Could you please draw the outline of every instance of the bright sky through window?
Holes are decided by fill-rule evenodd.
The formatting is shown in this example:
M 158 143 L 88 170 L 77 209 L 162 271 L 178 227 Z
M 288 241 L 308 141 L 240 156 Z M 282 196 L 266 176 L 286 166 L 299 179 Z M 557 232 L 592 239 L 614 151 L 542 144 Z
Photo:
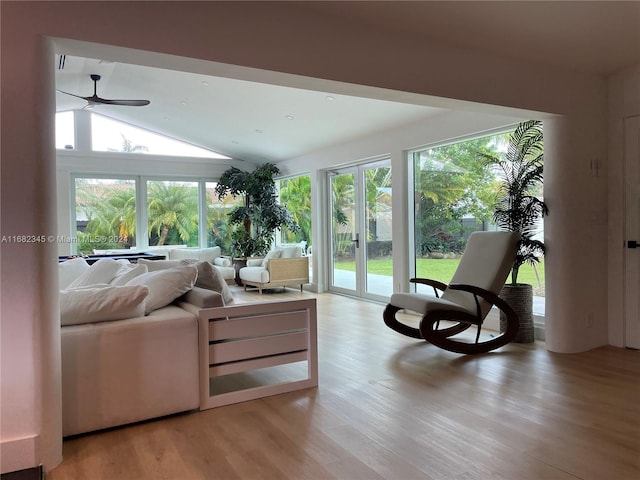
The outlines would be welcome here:
M 91 113 L 92 150 L 97 151 L 144 153 L 159 155 L 181 156 L 226 159 L 230 158 L 221 154 L 192 145 L 128 124 L 114 120 L 99 114 Z M 76 149 L 74 132 L 73 112 L 61 112 L 56 115 L 56 149 Z

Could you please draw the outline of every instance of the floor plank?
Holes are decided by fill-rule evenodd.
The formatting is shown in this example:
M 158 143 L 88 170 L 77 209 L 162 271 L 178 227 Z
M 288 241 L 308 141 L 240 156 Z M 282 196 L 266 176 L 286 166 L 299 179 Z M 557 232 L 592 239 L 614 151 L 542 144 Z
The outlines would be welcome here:
M 318 305 L 319 387 L 208 410 L 177 415 L 64 440 L 64 461 L 46 477 L 53 480 L 93 479 L 418 479 L 473 480 L 477 479 L 540 480 L 598 479 L 637 480 L 640 476 L 640 351 L 604 347 L 580 354 L 564 355 L 547 352 L 543 342 L 525 345 L 513 344 L 483 356 L 463 356 L 402 336 L 383 326 L 382 305 L 331 294 L 301 293 L 293 289 L 269 291 L 262 295 L 233 287 L 238 303 L 317 297 Z

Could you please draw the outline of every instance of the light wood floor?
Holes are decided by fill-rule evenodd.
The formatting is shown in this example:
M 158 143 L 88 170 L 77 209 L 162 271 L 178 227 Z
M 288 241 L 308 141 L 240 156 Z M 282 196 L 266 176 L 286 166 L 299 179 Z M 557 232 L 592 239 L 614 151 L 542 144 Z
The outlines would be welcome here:
M 572 355 L 546 352 L 544 344 L 510 345 L 486 355 L 470 357 L 446 352 L 426 343 L 408 339 L 383 326 L 381 314 L 384 306 L 324 293 L 318 297 L 319 359 L 320 387 L 200 412 L 194 412 L 65 440 L 62 464 L 47 475 L 47 480 L 236 479 L 419 479 L 636 480 L 640 478 L 640 352 L 607 347 Z M 239 301 L 266 301 L 315 296 L 291 289 L 284 293 L 235 292 Z

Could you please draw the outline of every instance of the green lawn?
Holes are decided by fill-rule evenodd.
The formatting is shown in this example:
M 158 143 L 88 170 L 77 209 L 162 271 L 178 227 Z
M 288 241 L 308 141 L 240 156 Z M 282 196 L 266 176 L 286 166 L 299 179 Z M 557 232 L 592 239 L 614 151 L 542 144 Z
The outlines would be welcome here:
M 417 276 L 420 277 L 438 280 L 445 283 L 449 282 L 458 264 L 459 259 L 417 259 Z M 392 276 L 392 263 L 391 259 L 380 259 L 368 261 L 368 273 Z M 518 277 L 519 283 L 527 283 L 537 287 L 539 283 L 534 270 L 530 265 L 525 265 L 521 267 Z M 342 270 L 355 271 L 355 262 L 350 261 L 336 263 L 336 268 Z M 544 287 L 544 258 L 536 267 L 542 287 Z

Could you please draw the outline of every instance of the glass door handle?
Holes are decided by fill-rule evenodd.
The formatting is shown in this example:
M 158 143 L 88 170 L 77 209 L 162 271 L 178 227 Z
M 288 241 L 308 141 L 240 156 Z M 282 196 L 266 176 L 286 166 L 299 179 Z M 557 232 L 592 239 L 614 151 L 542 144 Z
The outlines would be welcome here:
M 356 237 L 352 239 L 352 242 L 355 243 L 355 248 L 359 248 L 359 233 L 356 233 L 355 236 Z
M 640 248 L 640 244 L 636 241 L 635 240 L 631 240 L 627 242 L 627 248 Z

